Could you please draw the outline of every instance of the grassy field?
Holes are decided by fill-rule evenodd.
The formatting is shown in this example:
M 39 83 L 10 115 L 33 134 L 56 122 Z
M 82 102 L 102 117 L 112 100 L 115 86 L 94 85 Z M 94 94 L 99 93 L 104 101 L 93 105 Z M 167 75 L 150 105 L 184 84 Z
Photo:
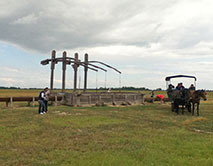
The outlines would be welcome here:
M 25 89 L 27 90 L 21 89 L 0 89 L 0 97 L 20 97 L 24 96 L 35 97 L 39 95 L 39 92 L 42 91 L 38 89 L 36 90 L 29 90 Z M 151 95 L 151 91 L 124 91 L 127 92 L 140 92 L 147 95 L 147 97 L 150 97 Z M 155 94 L 162 94 L 166 95 L 166 92 L 164 91 L 155 91 Z M 72 92 L 72 90 L 66 90 L 66 92 Z M 53 90 L 56 92 L 60 92 L 60 90 Z M 98 92 L 107 92 L 103 90 L 101 91 L 99 90 Z M 96 92 L 95 90 L 89 90 L 91 93 L 91 91 Z M 117 91 L 111 91 L 114 92 L 119 92 Z
M 65 166 L 73 165 L 86 166 L 119 166 L 144 166 L 192 166 L 213 166 L 213 109 L 212 94 L 208 93 L 209 101 L 201 103 L 201 116 L 199 117 L 186 113 L 183 115 L 177 115 L 170 111 L 170 107 L 169 103 L 163 104 L 147 104 L 138 106 L 120 107 L 81 107 L 77 108 L 62 106 L 50 106 L 48 114 L 42 115 L 37 114 L 38 107 L 23 107 L 19 106 L 11 108 L 1 107 L 0 112 L 0 166 L 56 166 L 60 165 Z M 28 94 L 38 93 L 32 91 Z

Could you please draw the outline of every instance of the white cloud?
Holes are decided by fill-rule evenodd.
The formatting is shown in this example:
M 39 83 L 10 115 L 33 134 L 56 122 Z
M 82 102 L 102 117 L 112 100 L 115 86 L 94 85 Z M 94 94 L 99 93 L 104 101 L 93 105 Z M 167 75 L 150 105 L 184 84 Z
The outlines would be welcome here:
M 112 0 L 101 1 L 97 0 L 88 1 L 82 0 L 64 0 L 60 1 L 56 0 L 35 1 L 31 0 L 19 0 L 19 4 L 14 0 L 0 1 L 0 40 L 4 42 L 13 44 L 31 52 L 32 50 L 43 54 L 50 53 L 52 49 L 56 49 L 58 53 L 57 56 L 61 56 L 62 51 L 67 50 L 69 56 L 73 56 L 75 52 L 79 52 L 81 59 L 86 51 L 92 60 L 98 60 L 103 61 L 123 70 L 123 84 L 132 84 L 140 86 L 140 82 L 135 81 L 137 75 L 141 75 L 141 79 L 143 86 L 152 87 L 156 86 L 159 79 L 164 80 L 165 75 L 182 74 L 194 74 L 203 80 L 208 78 L 212 71 L 210 62 L 213 60 L 213 24 L 211 19 L 213 16 L 213 1 L 209 0 L 181 0 L 177 1 L 173 0 L 146 0 L 133 2 L 129 0 L 114 1 Z M 110 85 L 118 81 L 113 80 L 117 75 L 109 76 Z M 14 71 L 8 69 L 9 76 L 15 77 Z M 30 76 L 30 72 L 22 75 L 27 81 L 27 77 L 34 78 Z M 56 78 L 56 85 L 60 87 L 60 78 Z M 96 84 L 94 79 L 90 80 L 92 87 Z M 42 81 L 42 86 L 48 81 L 48 78 Z M 72 82 L 67 84 L 72 87 Z M 161 86 L 165 86 L 162 80 Z M 29 85 L 33 85 L 32 81 Z
M 19 85 L 23 84 L 23 81 L 19 80 L 9 77 L 1 77 L 0 79 L 1 85 L 7 85 L 7 87 L 14 87 L 12 86 L 17 87 L 17 85 Z
M 13 3 L 14 1 L 10 0 L 8 5 L 2 2 L 1 11 L 7 11 L 8 14 L 1 19 L 2 25 L 0 30 L 5 32 L 0 35 L 0 39 L 7 41 L 31 50 L 35 50 L 41 52 L 47 52 L 54 48 L 59 50 L 72 48 L 117 45 L 149 46 L 153 43 L 159 43 L 163 46 L 168 47 L 186 47 L 202 41 L 200 33 L 201 31 L 205 33 L 206 25 L 212 24 L 210 19 L 213 13 L 210 7 L 212 1 L 188 1 L 182 0 L 178 1 L 171 1 L 161 0 L 157 2 L 153 0 L 145 1 L 137 1 L 134 3 L 128 0 L 116 1 L 108 0 L 103 2 L 98 0 L 88 1 L 71 1 L 67 0 L 59 1 L 54 0 L 38 1 L 29 1 L 23 0 L 19 3 Z M 196 24 L 199 19 L 199 25 Z M 32 6 L 29 10 L 29 6 Z M 209 28 L 210 32 L 212 28 Z
M 2 72 L 9 72 L 16 73 L 20 73 L 20 70 L 16 69 L 16 68 L 2 67 L 0 69 Z
M 39 19 L 33 14 L 32 14 L 19 18 L 12 23 L 13 24 L 36 24 L 37 23 L 37 19 Z
M 103 1 L 93 0 L 92 2 L 82 1 L 70 1 L 66 0 L 62 1 L 51 0 L 41 1 L 30 1 L 20 0 L 18 4 L 11 3 L 12 11 L 10 9 L 10 5 L 2 5 L 0 9 L 7 11 L 9 15 L 2 17 L 1 22 L 0 30 L 5 32 L 0 37 L 1 40 L 7 41 L 31 50 L 35 50 L 41 52 L 46 52 L 54 48 L 59 49 L 65 49 L 88 46 L 91 47 L 95 46 L 121 44 L 129 45 L 137 43 L 143 45 L 151 41 L 156 39 L 155 35 L 152 35 L 154 29 L 159 25 L 157 16 L 162 12 L 158 10 L 159 7 L 163 7 L 167 8 L 172 5 L 173 0 L 169 3 L 164 0 L 159 2 L 149 1 L 137 1 L 136 3 L 126 0 L 116 2 L 111 0 Z M 154 12 L 156 15 L 148 16 Z M 33 8 L 29 8 L 29 6 L 33 6 Z M 155 17 L 155 19 L 149 19 Z

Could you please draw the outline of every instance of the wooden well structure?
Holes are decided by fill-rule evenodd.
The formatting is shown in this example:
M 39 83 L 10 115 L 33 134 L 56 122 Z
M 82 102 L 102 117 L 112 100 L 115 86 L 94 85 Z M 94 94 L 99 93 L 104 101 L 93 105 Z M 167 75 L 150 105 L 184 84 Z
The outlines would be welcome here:
M 54 87 L 54 75 L 55 65 L 59 63 L 62 63 L 62 92 L 59 94 L 63 96 L 62 103 L 63 104 L 73 106 L 92 105 L 97 104 L 95 105 L 113 104 L 111 105 L 123 104 L 127 105 L 132 104 L 140 104 L 144 102 L 144 95 L 140 93 L 136 93 L 116 92 L 87 92 L 88 74 L 88 70 L 91 70 L 97 72 L 100 70 L 106 72 L 108 71 L 104 68 L 97 65 L 101 65 L 108 68 L 113 70 L 118 73 L 121 74 L 121 72 L 117 69 L 103 62 L 97 61 L 89 61 L 89 57 L 87 53 L 84 56 L 84 62 L 79 59 L 78 53 L 74 53 L 74 58 L 67 56 L 67 52 L 65 50 L 63 53 L 62 57 L 56 57 L 56 52 L 54 49 L 52 52 L 51 59 L 46 59 L 41 61 L 41 65 L 46 65 L 50 63 L 51 74 L 50 77 L 50 91 L 56 95 L 53 91 Z M 71 65 L 74 71 L 73 86 L 73 93 L 69 93 L 65 92 L 66 69 L 68 65 Z M 84 85 L 83 92 L 80 93 L 75 90 L 77 90 L 77 86 L 78 68 L 80 67 L 84 67 Z

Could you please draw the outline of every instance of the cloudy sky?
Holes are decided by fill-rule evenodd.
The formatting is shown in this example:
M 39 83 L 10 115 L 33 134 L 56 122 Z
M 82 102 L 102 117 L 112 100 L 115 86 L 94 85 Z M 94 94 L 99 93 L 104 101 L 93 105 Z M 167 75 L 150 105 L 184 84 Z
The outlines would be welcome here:
M 26 0 L 0 0 L 0 86 L 35 87 L 42 87 L 49 86 L 50 70 L 50 66 L 41 66 L 39 61 L 49 58 L 53 49 L 57 50 L 57 57 L 62 56 L 62 51 L 67 51 L 68 55 L 73 57 L 75 52 L 78 52 L 82 60 L 85 53 L 89 53 L 89 59 L 102 61 L 115 67 L 122 71 L 122 76 L 113 71 L 108 70 L 107 74 L 101 71 L 97 73 L 90 71 L 88 87 L 105 86 L 109 87 L 130 86 L 153 88 L 165 88 L 165 76 L 180 74 L 195 75 L 198 79 L 197 84 L 198 88 L 213 89 L 213 20 L 213 0 L 207 0 L 122 0 L 118 1 L 112 0 Z M 59 63 L 56 69 L 56 74 L 54 83 L 56 88 L 61 88 L 61 67 Z M 67 68 L 67 88 L 73 88 L 73 72 L 71 67 Z M 80 74 L 79 79 L 81 88 L 83 85 L 83 68 L 80 68 Z M 184 80 L 186 87 L 194 80 Z M 175 84 L 182 80 L 173 80 Z

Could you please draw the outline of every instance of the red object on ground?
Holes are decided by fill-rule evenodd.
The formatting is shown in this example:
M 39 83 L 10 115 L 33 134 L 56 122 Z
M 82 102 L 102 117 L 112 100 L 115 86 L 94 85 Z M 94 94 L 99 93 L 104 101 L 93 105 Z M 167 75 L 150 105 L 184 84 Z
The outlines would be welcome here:
M 156 96 L 162 100 L 164 99 L 164 96 L 161 94 L 159 94 Z

